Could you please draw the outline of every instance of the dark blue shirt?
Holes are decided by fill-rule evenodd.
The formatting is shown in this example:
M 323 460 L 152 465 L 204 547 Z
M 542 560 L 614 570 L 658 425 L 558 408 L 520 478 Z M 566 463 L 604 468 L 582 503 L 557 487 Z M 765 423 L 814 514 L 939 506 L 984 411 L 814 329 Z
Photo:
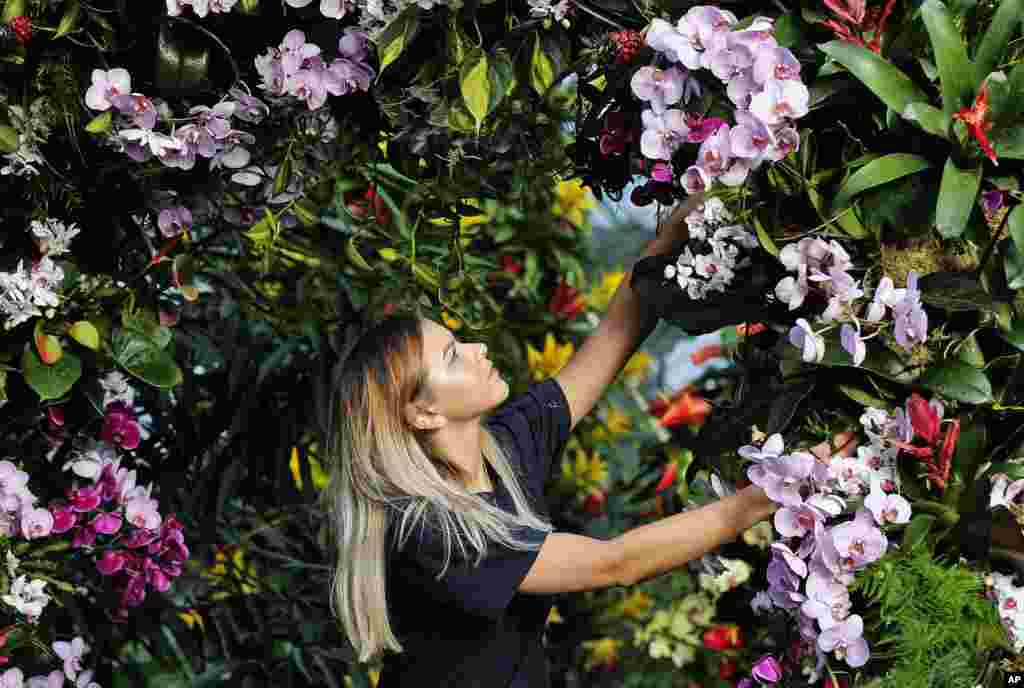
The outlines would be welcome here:
M 390 623 L 405 651 L 385 654 L 378 688 L 548 688 L 547 661 L 542 638 L 552 602 L 551 596 L 520 594 L 517 589 L 537 557 L 538 551 L 516 551 L 491 543 L 479 566 L 474 566 L 475 556 L 463 561 L 455 550 L 443 578 L 435 580 L 444 563 L 439 533 L 417 527 L 401 549 L 388 556 L 387 597 Z M 528 499 L 542 517 L 549 518 L 544 497 L 544 483 L 569 437 L 571 418 L 566 397 L 554 377 L 531 386 L 524 394 L 500 407 L 485 423 L 506 450 Z M 490 465 L 486 466 L 495 490 L 478 494 L 500 508 L 515 514 L 511 496 Z M 525 538 L 542 544 L 548 533 L 527 528 Z

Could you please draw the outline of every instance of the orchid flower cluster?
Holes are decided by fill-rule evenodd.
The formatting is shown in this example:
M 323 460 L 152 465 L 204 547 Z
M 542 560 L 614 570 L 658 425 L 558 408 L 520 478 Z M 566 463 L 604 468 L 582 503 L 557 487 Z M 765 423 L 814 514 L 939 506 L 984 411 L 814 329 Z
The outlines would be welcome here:
M 759 245 L 757 238 L 742 225 L 726 224 L 733 218 L 720 199 L 711 198 L 695 208 L 685 219 L 689 232 L 689 241 L 674 265 L 666 265 L 664 273 L 665 280 L 675 279 L 680 288 L 693 300 L 703 300 L 710 291 L 726 292 L 726 287 L 733 283 L 736 271 L 750 266 L 750 257 L 745 254 Z
M 661 19 L 654 19 L 646 31 L 645 42 L 656 51 L 658 66 L 642 66 L 634 75 L 630 85 L 635 96 L 651 105 L 642 115 L 641 151 L 646 158 L 660 162 L 659 173 L 669 181 L 677 172 L 671 169 L 671 158 L 682 143 L 700 143 L 696 162 L 678 175 L 681 185 L 689 195 L 708 189 L 716 180 L 728 186 L 738 186 L 765 161 L 779 161 L 799 147 L 799 137 L 793 121 L 808 113 L 809 91 L 800 79 L 800 65 L 794 55 L 774 39 L 772 19 L 756 16 L 747 28 L 735 29 L 739 22 L 733 13 L 709 5 L 691 7 L 675 25 Z M 709 69 L 726 87 L 727 95 L 736 108 L 732 127 L 720 118 L 701 118 L 672 106 L 701 92 L 692 70 Z
M 76 636 L 70 641 L 54 641 L 51 646 L 54 652 L 62 662 L 62 668 L 54 670 L 47 674 L 26 678 L 22 669 L 13 666 L 0 673 L 0 685 L 4 688 L 61 688 L 65 683 L 65 678 L 72 682 L 73 688 L 100 688 L 99 684 L 92 680 L 95 672 L 91 670 L 82 670 L 82 656 L 89 652 L 90 648 L 81 637 Z M 0 636 L 0 647 L 6 642 L 7 633 Z M 0 657 L 5 664 L 9 657 Z
M 854 667 L 865 665 L 870 655 L 861 616 L 853 612 L 848 587 L 853 582 L 855 572 L 880 559 L 888 549 L 888 540 L 883 529 L 889 524 L 908 523 L 911 513 L 910 503 L 896 492 L 898 475 L 894 461 L 900 449 L 890 441 L 899 435 L 902 420 L 878 409 L 870 409 L 859 419 L 871 442 L 851 450 L 852 440 L 834 456 L 828 449 L 785 453 L 782 435 L 770 435 L 762 446 L 747 445 L 739 449 L 739 454 L 755 463 L 747 470 L 748 478 L 780 506 L 774 517 L 775 529 L 783 538 L 771 545 L 772 557 L 768 570 L 769 589 L 756 595 L 751 605 L 758 613 L 776 608 L 795 617 L 804 643 L 814 648 L 816 663 L 810 671 L 814 682 L 820 676 L 828 653 Z M 864 498 L 850 520 L 849 501 Z
M 180 16 L 185 9 L 190 8 L 199 18 L 205 18 L 208 14 L 229 13 L 235 6 L 238 0 L 166 0 L 167 12 L 168 16 Z M 325 17 L 335 19 L 342 19 L 354 9 L 354 3 L 350 0 L 320 0 L 320 12 Z M 314 0 L 285 0 L 290 7 L 297 8 L 303 8 L 311 4 Z
M 119 113 L 107 142 L 141 163 L 154 157 L 166 166 L 189 170 L 194 167 L 197 155 L 210 160 L 210 169 L 222 167 L 236 169 L 247 165 L 252 155 L 246 147 L 256 141 L 251 133 L 233 128 L 232 117 L 253 124 L 259 123 L 269 112 L 267 105 L 240 88 L 232 88 L 229 92 L 233 99 L 222 100 L 212 108 L 200 105 L 191 108 L 183 126 L 177 126 L 168 106 L 162 101 L 155 102 L 143 94 L 131 91 L 131 74 L 124 67 L 107 70 L 94 69 L 92 73 L 92 82 L 85 95 L 86 106 L 96 111 Z M 164 133 L 155 128 L 161 120 L 171 126 L 170 133 Z
M 793 311 L 807 303 L 828 303 L 818 318 L 827 328 L 816 331 L 805 318 L 798 318 L 789 333 L 789 341 L 801 350 L 805 362 L 821 362 L 827 348 L 822 333 L 832 328 L 832 323 L 841 322 L 840 338 L 843 348 L 851 355 L 854 365 L 860 366 L 866 356 L 866 339 L 862 330 L 862 321 L 878 326 L 891 314 L 893 321 L 895 339 L 907 352 L 927 340 L 928 318 L 923 308 L 915 271 L 908 272 L 906 288 L 895 289 L 892 278 L 882 277 L 874 291 L 872 300 L 863 314 L 860 299 L 866 295 L 860 283 L 850 275 L 853 265 L 851 257 L 836 240 L 826 241 L 817 237 L 807 237 L 783 247 L 778 258 L 789 272 L 794 272 L 797 276 L 788 276 L 779 281 L 774 290 L 775 296 Z
M 998 572 L 991 572 L 985 579 L 987 597 L 996 603 L 999 616 L 1016 653 L 1024 652 L 1024 588 L 1014 584 L 1014 576 L 1002 574 Z
M 315 44 L 307 42 L 304 32 L 295 28 L 287 33 L 278 47 L 268 48 L 266 54 L 255 57 L 255 66 L 261 78 L 260 88 L 275 97 L 290 96 L 305 102 L 311 112 L 324 106 L 328 94 L 341 96 L 358 91 L 367 91 L 376 73 L 369 65 L 369 40 L 366 33 L 358 29 L 347 28 L 338 42 L 339 57 L 327 64 L 321 55 L 322 49 Z
M 41 256 L 28 267 L 20 260 L 15 271 L 10 273 L 0 272 L 0 315 L 5 316 L 3 323 L 5 329 L 9 330 L 33 317 L 41 317 L 44 313 L 40 309 L 46 309 L 46 316 L 51 318 L 60 302 L 58 289 L 64 278 L 64 271 L 52 258 L 69 252 L 70 241 L 82 231 L 73 223 L 67 224 L 55 218 L 47 218 L 43 220 L 33 220 L 30 224 L 30 231 Z

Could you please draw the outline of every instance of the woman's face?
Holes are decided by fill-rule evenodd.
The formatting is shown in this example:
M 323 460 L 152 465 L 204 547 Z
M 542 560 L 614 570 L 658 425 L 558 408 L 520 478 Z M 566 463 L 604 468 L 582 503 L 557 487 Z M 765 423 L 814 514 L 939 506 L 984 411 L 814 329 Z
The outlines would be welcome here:
M 450 421 L 468 420 L 480 416 L 501 404 L 508 397 L 509 387 L 487 357 L 486 344 L 461 342 L 444 326 L 428 319 L 423 320 L 423 364 L 428 372 L 427 384 L 433 396 L 432 410 Z

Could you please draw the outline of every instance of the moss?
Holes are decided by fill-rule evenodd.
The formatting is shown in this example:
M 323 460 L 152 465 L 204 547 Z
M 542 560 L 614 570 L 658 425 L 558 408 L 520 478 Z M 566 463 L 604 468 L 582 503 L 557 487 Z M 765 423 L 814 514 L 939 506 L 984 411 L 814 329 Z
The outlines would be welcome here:
M 907 275 L 911 271 L 915 271 L 919 277 L 931 273 L 941 271 L 945 254 L 941 241 L 934 239 L 924 241 L 883 243 L 881 247 L 881 261 L 884 274 L 890 277 L 897 288 L 905 288 Z

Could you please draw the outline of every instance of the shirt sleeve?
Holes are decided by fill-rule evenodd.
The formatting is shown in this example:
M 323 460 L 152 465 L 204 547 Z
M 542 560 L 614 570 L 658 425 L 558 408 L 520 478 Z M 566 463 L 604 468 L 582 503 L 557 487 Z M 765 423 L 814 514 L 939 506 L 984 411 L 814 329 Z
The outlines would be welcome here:
M 567 399 L 558 381 L 553 377 L 530 386 L 522 395 L 506 403 L 488 420 L 488 424 L 511 435 L 531 485 L 540 493 L 544 482 L 550 473 L 553 460 L 561 454 L 569 438 L 571 422 L 571 417 Z
M 422 530 L 418 529 L 411 534 L 400 559 L 409 568 L 402 572 L 406 582 L 420 589 L 423 594 L 440 603 L 452 605 L 465 613 L 490 619 L 498 619 L 511 601 L 539 554 L 540 547 L 547 538 L 546 532 L 523 527 L 518 533 L 521 538 L 537 545 L 537 550 L 531 551 L 514 550 L 489 541 L 487 552 L 477 566 L 475 552 L 463 557 L 454 545 L 444 576 L 438 577 L 444 566 L 443 538 L 436 528 L 425 525 Z

